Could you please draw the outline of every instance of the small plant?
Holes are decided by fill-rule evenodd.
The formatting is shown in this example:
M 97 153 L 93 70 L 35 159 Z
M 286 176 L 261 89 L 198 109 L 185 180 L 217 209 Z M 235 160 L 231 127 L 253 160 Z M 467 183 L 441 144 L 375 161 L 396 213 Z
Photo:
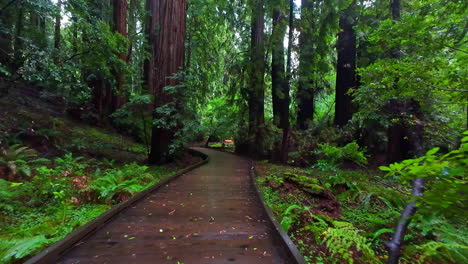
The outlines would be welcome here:
M 18 144 L 16 144 L 6 148 L 0 148 L 0 165 L 6 167 L 6 178 L 12 180 L 13 180 L 16 175 L 25 176 L 31 176 L 31 169 L 27 162 L 37 154 L 27 147 L 22 146 Z
M 293 223 L 297 221 L 300 214 L 304 209 L 301 207 L 297 205 L 291 205 L 281 214 L 282 219 L 280 223 L 283 229 L 287 232 L 289 231 Z
M 367 163 L 367 158 L 365 154 L 365 150 L 364 150 L 354 141 L 349 143 L 343 147 L 339 147 L 333 146 L 327 143 L 322 144 L 318 144 L 319 149 L 315 151 L 315 154 L 322 155 L 326 157 L 333 164 L 338 165 L 345 161 L 349 161 L 353 162 L 358 165 L 364 167 Z
M 50 243 L 49 239 L 48 239 L 43 235 L 37 235 L 39 236 L 21 238 L 21 239 L 6 240 L 0 239 L 0 260 L 7 262 L 13 260 L 19 260 L 35 252 L 46 244 Z
M 98 174 L 96 179 L 90 184 L 89 189 L 96 191 L 98 194 L 99 198 L 103 199 L 106 203 L 110 203 L 114 201 L 122 201 L 127 199 L 134 194 L 146 188 L 150 184 L 154 184 L 157 180 L 151 174 L 147 172 L 148 167 L 144 166 L 140 166 L 134 163 L 125 165 L 123 168 L 117 169 L 109 169 L 104 171 L 103 175 Z
M 323 241 L 334 258 L 343 260 L 350 264 L 354 263 L 354 258 L 360 259 L 366 263 L 382 263 L 375 255 L 374 251 L 372 250 L 365 237 L 360 235 L 360 230 L 355 227 L 351 224 L 346 222 L 334 221 L 333 223 L 334 227 L 328 228 L 323 234 Z M 356 250 L 362 253 L 361 257 L 355 253 Z

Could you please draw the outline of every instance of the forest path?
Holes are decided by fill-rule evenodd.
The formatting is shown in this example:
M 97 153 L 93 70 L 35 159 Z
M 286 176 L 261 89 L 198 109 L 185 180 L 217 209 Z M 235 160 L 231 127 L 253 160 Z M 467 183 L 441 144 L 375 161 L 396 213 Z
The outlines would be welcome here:
M 296 263 L 289 258 L 288 249 L 282 246 L 279 235 L 269 220 L 258 198 L 249 175 L 249 161 L 231 154 L 205 149 L 196 149 L 210 156 L 209 163 L 181 176 L 177 179 L 162 187 L 113 218 L 96 232 L 78 243 L 61 257 L 58 263 L 140 263 L 182 263 L 186 264 L 207 263 L 253 263 L 257 264 L 268 263 Z

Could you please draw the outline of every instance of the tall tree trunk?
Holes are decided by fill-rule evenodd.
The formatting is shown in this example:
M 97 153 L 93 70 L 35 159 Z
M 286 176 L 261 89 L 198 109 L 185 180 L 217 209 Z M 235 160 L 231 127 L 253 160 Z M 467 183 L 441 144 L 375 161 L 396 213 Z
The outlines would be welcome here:
M 250 83 L 248 103 L 249 109 L 249 139 L 248 144 L 249 154 L 253 157 L 258 158 L 263 155 L 264 123 L 264 98 L 265 94 L 264 87 L 265 62 L 264 45 L 264 15 L 265 13 L 263 0 L 253 0 L 252 3 L 251 40 Z
M 178 125 L 171 125 L 173 116 L 180 111 L 179 104 L 177 98 L 181 95 L 180 91 L 169 91 L 164 88 L 168 86 L 176 86 L 181 82 L 177 79 L 173 78 L 174 74 L 178 73 L 184 65 L 185 47 L 186 19 L 186 12 L 187 4 L 186 0 L 157 0 L 153 15 L 157 24 L 158 33 L 155 39 L 154 46 L 154 75 L 155 103 L 154 120 L 155 124 L 152 130 L 152 139 L 149 160 L 150 164 L 158 164 L 165 163 L 171 160 L 173 155 L 170 148 L 173 143 L 174 135 L 177 133 Z
M 11 62 L 11 58 L 10 57 L 13 50 L 12 45 L 13 47 L 13 30 L 14 18 L 12 13 L 11 10 L 4 9 L 0 11 L 0 23 L 4 25 L 5 27 L 5 31 L 0 31 L 0 61 L 5 64 L 9 66 Z
M 114 24 L 114 30 L 121 35 L 126 38 L 128 36 L 127 31 L 127 12 L 128 8 L 127 4 L 127 0 L 114 0 L 113 12 Z M 115 70 L 114 74 L 118 88 L 112 91 L 112 101 L 111 112 L 113 112 L 119 108 L 126 103 L 127 99 L 125 95 L 125 91 L 124 87 L 125 83 L 125 77 L 123 71 Z M 127 53 L 120 53 L 119 58 L 126 63 L 128 59 Z
M 54 41 L 55 54 L 54 55 L 54 62 L 57 63 L 58 57 L 58 53 L 60 49 L 61 43 L 61 23 L 62 15 L 61 17 L 62 5 L 62 0 L 58 0 L 57 5 L 57 13 L 55 19 Z
M 423 115 L 419 103 L 413 100 L 400 100 L 397 102 L 390 102 L 391 107 L 398 106 L 395 112 L 402 113 L 406 113 L 407 116 L 403 118 L 399 117 L 400 121 L 388 129 L 387 159 L 404 159 L 413 156 L 419 157 L 424 155 L 423 148 L 423 138 L 424 128 Z M 401 253 L 401 248 L 407 228 L 410 223 L 412 216 L 414 216 L 417 210 L 417 206 L 415 201 L 407 204 L 401 216 L 390 241 L 386 244 L 389 255 L 388 264 L 398 264 Z M 417 178 L 412 183 L 412 196 L 416 198 L 423 196 L 425 182 L 425 178 Z M 400 0 L 392 0 L 391 5 L 392 18 L 395 22 L 401 19 L 401 9 Z M 399 53 L 396 48 L 391 54 L 395 59 L 399 58 Z M 395 85 L 397 85 L 398 80 L 395 80 Z M 398 109 L 399 104 L 403 107 Z M 393 144 L 399 144 L 398 147 Z
M 273 110 L 274 124 L 280 128 L 282 128 L 280 118 L 281 120 L 282 104 L 286 96 L 282 93 L 284 92 L 285 78 L 285 53 L 283 41 L 286 30 L 285 18 L 279 8 L 275 8 L 273 12 L 273 23 L 272 40 L 273 44 L 272 49 L 271 75 L 272 81 L 272 96 Z
M 392 124 L 387 131 L 387 149 L 386 158 L 388 163 L 396 162 L 408 157 L 408 145 L 404 142 L 406 141 L 405 134 L 405 125 L 400 122 Z M 395 23 L 400 20 L 401 13 L 400 4 L 400 0 L 392 0 L 390 4 L 391 15 L 394 22 Z M 396 47 L 390 51 L 390 56 L 395 59 L 398 59 L 399 55 L 398 49 Z M 390 104 L 395 108 L 397 105 L 404 104 L 404 102 L 391 102 Z M 398 112 L 405 111 L 405 109 L 395 109 L 390 112 Z M 398 80 L 394 80 L 394 85 L 397 86 Z
M 313 36 L 312 31 L 312 14 L 313 0 L 302 0 L 301 11 L 301 27 L 299 41 L 300 52 L 299 53 L 299 81 L 297 94 L 298 98 L 297 129 L 301 130 L 305 130 L 311 127 L 314 115 L 314 83 L 312 77 L 313 72 L 312 65 L 313 54 L 312 53 Z
M 341 30 L 338 36 L 337 47 L 337 65 L 336 88 L 335 113 L 335 117 L 334 124 L 340 127 L 346 125 L 351 118 L 353 113 L 352 96 L 348 94 L 349 90 L 357 87 L 356 68 L 356 38 L 354 28 L 353 17 L 354 8 L 356 3 L 354 0 L 349 7 L 341 14 L 339 22 Z
M 285 162 L 286 158 L 285 157 L 287 149 L 286 147 L 288 134 L 289 122 L 289 83 L 288 79 L 289 73 L 289 68 L 285 70 L 285 58 L 284 39 L 287 27 L 287 21 L 281 7 L 273 10 L 273 32 L 272 36 L 273 40 L 272 55 L 271 78 L 272 76 L 272 96 L 273 106 L 274 122 L 279 128 L 283 129 L 283 134 L 282 143 L 279 149 L 279 153 L 277 161 L 281 162 Z M 288 1 L 284 1 L 285 7 Z M 289 48 L 288 50 L 288 56 L 289 54 Z
M 21 65 L 22 57 L 21 59 L 23 44 L 22 38 L 24 23 L 24 8 L 20 7 L 18 11 L 17 17 L 16 28 L 14 46 L 14 56 L 16 67 L 20 67 L 18 66 Z
M 401 14 L 401 5 L 400 0 L 391 0 L 391 4 L 390 4 L 392 16 L 393 20 L 396 21 L 400 20 Z
M 156 14 L 159 10 L 156 10 L 157 6 L 156 2 L 157 0 L 146 0 L 146 11 L 147 15 L 145 23 L 145 31 L 146 39 L 149 49 L 148 48 L 149 57 L 144 60 L 144 73 L 143 84 L 147 91 L 152 94 L 155 92 L 153 87 L 154 83 L 154 58 L 155 54 L 154 53 L 155 41 L 157 33 L 157 18 Z
M 289 121 L 289 111 L 290 97 L 289 92 L 291 87 L 292 71 L 292 55 L 294 32 L 294 0 L 289 0 L 289 20 L 288 45 L 287 55 L 286 72 L 286 84 L 287 98 L 288 102 L 287 103 L 287 107 L 283 113 L 285 118 L 285 125 L 283 129 L 283 133 L 281 149 L 281 163 L 287 163 L 288 159 L 289 137 L 290 122 Z

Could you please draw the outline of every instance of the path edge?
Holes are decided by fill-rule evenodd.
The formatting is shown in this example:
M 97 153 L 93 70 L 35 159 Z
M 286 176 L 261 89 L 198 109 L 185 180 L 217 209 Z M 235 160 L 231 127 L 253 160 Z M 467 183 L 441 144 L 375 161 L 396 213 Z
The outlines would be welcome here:
M 263 193 L 260 188 L 256 180 L 257 175 L 254 163 L 251 159 L 250 162 L 251 167 L 250 170 L 250 177 L 255 188 L 257 195 L 267 214 L 269 221 L 273 225 L 280 236 L 281 240 L 283 244 L 289 251 L 292 257 L 296 262 L 298 264 L 308 264 L 304 257 L 300 252 L 292 241 L 287 233 L 283 229 L 280 224 L 275 217 L 272 211 L 266 202 L 264 198 Z
M 28 260 L 23 264 L 40 264 L 55 263 L 60 256 L 67 250 L 71 248 L 72 246 L 104 225 L 115 216 L 121 212 L 149 195 L 149 194 L 179 177 L 184 174 L 189 172 L 209 162 L 209 156 L 199 151 L 192 149 L 187 149 L 190 154 L 203 158 L 203 160 L 182 170 L 137 194 L 125 201 L 118 204 L 109 210 L 105 212 L 93 220 L 71 233 L 61 240 L 53 244 L 38 254 Z

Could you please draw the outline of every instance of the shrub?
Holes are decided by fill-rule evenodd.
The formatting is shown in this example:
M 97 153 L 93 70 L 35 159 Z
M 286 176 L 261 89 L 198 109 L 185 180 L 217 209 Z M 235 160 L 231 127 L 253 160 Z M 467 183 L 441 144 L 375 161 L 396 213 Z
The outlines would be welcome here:
M 365 154 L 365 150 L 361 148 L 354 140 L 353 142 L 349 143 L 343 147 L 339 147 L 333 146 L 327 143 L 322 144 L 318 144 L 319 149 L 314 152 L 316 154 L 325 156 L 331 163 L 336 164 L 340 164 L 346 161 L 350 161 L 355 163 L 360 166 L 364 166 L 367 165 L 367 158 Z

